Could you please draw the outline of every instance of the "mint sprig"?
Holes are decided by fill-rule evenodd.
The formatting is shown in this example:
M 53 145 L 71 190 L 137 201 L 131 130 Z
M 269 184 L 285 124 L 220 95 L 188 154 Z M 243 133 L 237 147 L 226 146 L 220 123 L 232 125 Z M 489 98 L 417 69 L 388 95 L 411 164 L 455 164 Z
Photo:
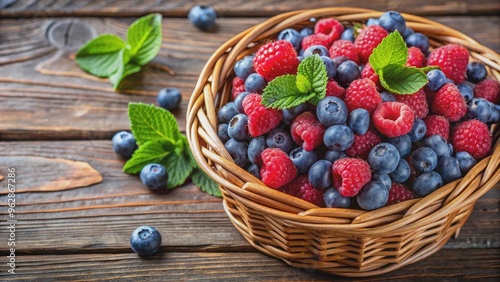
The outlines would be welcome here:
M 297 106 L 305 102 L 309 102 L 316 105 L 321 99 L 325 97 L 326 91 L 326 85 L 328 78 L 325 64 L 319 55 L 315 54 L 306 58 L 299 64 L 296 75 L 290 74 L 279 76 L 269 82 L 263 91 L 262 96 L 262 103 L 266 108 L 285 109 Z
M 206 175 L 198 166 L 189 148 L 187 139 L 179 130 L 177 122 L 174 115 L 165 109 L 157 107 L 151 104 L 137 103 L 129 103 L 128 112 L 132 132 L 139 147 L 125 164 L 123 168 L 124 172 L 130 174 L 138 174 L 145 165 L 152 163 L 158 163 L 164 166 L 169 174 L 169 178 L 167 184 L 167 188 L 171 189 L 183 184 L 190 176 L 193 182 L 202 190 L 214 196 L 221 196 L 218 184 Z
M 109 34 L 103 34 L 89 41 L 79 49 L 76 55 L 76 62 L 82 69 L 91 74 L 99 77 L 108 78 L 115 89 L 117 89 L 124 78 L 131 74 L 139 72 L 142 66 L 150 62 L 156 56 L 160 49 L 162 38 L 162 18 L 161 14 L 150 14 L 137 20 L 131 24 L 127 31 L 127 42 L 115 35 Z

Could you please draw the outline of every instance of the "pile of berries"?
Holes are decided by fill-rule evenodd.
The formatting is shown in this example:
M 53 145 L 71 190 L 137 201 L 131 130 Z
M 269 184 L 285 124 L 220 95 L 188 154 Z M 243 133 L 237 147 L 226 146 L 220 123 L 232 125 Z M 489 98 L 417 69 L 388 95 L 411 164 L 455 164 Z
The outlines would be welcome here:
M 314 26 L 300 30 L 286 29 L 279 33 L 277 40 L 262 45 L 257 52 L 241 59 L 234 66 L 235 77 L 232 82 L 232 100 L 218 110 L 218 134 L 235 163 L 263 181 L 268 186 L 323 207 L 359 208 L 371 210 L 413 198 L 426 196 L 445 184 L 463 177 L 479 160 L 487 156 L 492 148 L 491 125 L 500 121 L 500 83 L 490 78 L 484 65 L 479 62 L 470 62 L 467 49 L 454 43 L 430 50 L 428 37 L 407 27 L 404 19 L 398 12 L 390 11 L 377 18 L 370 19 L 358 32 L 333 18 L 315 20 Z M 262 92 L 268 83 L 278 76 L 297 73 L 297 67 L 302 59 L 317 53 L 325 64 L 328 77 L 325 97 L 315 105 L 306 103 L 282 110 L 267 108 L 262 104 Z M 394 94 L 383 88 L 369 61 L 372 51 L 387 35 L 397 29 L 408 46 L 407 67 L 439 66 L 427 74 L 428 82 L 426 86 L 411 95 Z

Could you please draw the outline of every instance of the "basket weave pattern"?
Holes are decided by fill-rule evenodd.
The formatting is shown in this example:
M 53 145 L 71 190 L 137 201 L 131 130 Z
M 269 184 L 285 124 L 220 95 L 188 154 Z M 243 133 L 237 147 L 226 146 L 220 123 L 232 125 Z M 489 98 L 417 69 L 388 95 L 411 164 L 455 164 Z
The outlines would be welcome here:
M 187 136 L 193 153 L 201 168 L 221 186 L 224 207 L 233 224 L 251 245 L 262 252 L 281 259 L 290 265 L 301 268 L 318 269 L 325 272 L 343 276 L 367 276 L 385 273 L 425 258 L 440 250 L 452 235 L 456 236 L 472 211 L 476 200 L 483 195 L 500 180 L 500 132 L 498 124 L 492 128 L 493 144 L 492 155 L 482 160 L 464 177 L 446 185 L 424 198 L 410 200 L 372 211 L 335 208 L 319 208 L 312 204 L 267 187 L 259 180 L 235 164 L 217 135 L 217 110 L 228 101 L 231 91 L 231 81 L 234 76 L 233 66 L 239 59 L 256 51 L 260 45 L 275 38 L 280 31 L 288 27 L 300 28 L 310 25 L 310 18 L 334 17 L 347 25 L 365 22 L 368 18 L 381 16 L 382 12 L 353 8 L 326 8 L 312 10 L 296 11 L 278 15 L 235 36 L 218 49 L 209 60 L 202 71 L 188 106 L 187 121 Z M 403 13 L 409 27 L 428 36 L 433 48 L 449 43 L 455 43 L 465 46 L 469 51 L 472 60 L 482 62 L 487 66 L 490 77 L 500 80 L 500 56 L 462 33 L 430 20 Z

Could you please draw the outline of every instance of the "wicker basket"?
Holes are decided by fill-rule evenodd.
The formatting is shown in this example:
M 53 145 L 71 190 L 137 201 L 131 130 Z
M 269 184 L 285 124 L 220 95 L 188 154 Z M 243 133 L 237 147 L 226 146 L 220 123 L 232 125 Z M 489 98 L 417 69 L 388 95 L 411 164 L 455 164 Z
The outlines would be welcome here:
M 382 12 L 353 8 L 323 8 L 323 9 L 295 11 L 278 15 L 235 36 L 219 48 L 209 60 L 202 71 L 189 103 L 187 117 L 187 136 L 193 153 L 201 168 L 220 185 L 223 195 L 223 205 L 234 226 L 253 247 L 267 254 L 281 259 L 291 266 L 319 270 L 336 275 L 358 277 L 382 274 L 423 259 L 438 251 L 454 234 L 458 235 L 459 230 L 470 214 L 476 201 L 500 180 L 500 132 L 498 124 L 492 128 L 494 148 L 492 155 L 482 160 L 464 177 L 448 184 L 422 199 L 414 199 L 372 211 L 335 208 L 320 208 L 312 204 L 267 187 L 259 180 L 235 164 L 217 135 L 217 110 L 229 100 L 231 88 L 231 81 L 234 76 L 233 67 L 237 60 L 256 51 L 261 44 L 277 36 L 280 31 L 289 27 L 300 28 L 310 25 L 310 18 L 334 17 L 348 25 L 365 22 L 369 17 L 379 17 Z M 471 60 L 483 62 L 489 68 L 489 76 L 500 80 L 500 56 L 462 33 L 430 20 L 416 16 L 403 14 L 409 27 L 428 36 L 433 48 L 451 42 L 463 45 L 470 50 Z

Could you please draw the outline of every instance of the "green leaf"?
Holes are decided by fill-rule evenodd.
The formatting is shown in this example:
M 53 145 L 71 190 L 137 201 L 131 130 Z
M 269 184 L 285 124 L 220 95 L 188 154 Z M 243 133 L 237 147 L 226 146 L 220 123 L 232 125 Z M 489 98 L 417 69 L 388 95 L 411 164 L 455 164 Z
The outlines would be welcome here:
M 131 125 L 132 132 L 139 146 L 151 140 L 167 140 L 175 144 L 182 136 L 179 130 L 175 116 L 171 113 L 163 108 L 157 107 L 151 104 L 137 103 L 129 103 L 128 109 L 128 113 Z
M 189 176 L 193 170 L 190 162 L 189 157 L 184 154 L 179 155 L 175 154 L 170 154 L 160 162 L 166 169 L 169 175 L 167 186 L 168 189 L 174 188 L 184 183 Z
M 315 94 L 312 98 L 310 102 L 316 105 L 318 101 L 325 97 L 327 80 L 328 80 L 326 67 L 325 64 L 318 54 L 305 58 L 299 65 L 298 68 L 298 76 L 302 76 L 306 77 L 312 88 L 311 92 Z
M 201 170 L 202 169 L 198 168 L 193 171 L 192 178 L 193 183 L 203 191 L 213 196 L 221 197 L 222 195 L 218 184 Z
M 123 168 L 123 172 L 130 174 L 136 174 L 140 173 L 143 167 L 148 164 L 153 163 L 159 163 L 170 154 L 173 153 L 175 145 L 165 140 L 154 140 L 147 142 L 138 148 L 134 153 L 132 157 L 125 164 Z
M 437 69 L 441 69 L 437 66 L 425 66 L 427 67 L 418 68 L 422 71 L 426 73 L 432 70 Z
M 119 86 L 122 80 L 129 75 L 139 72 L 141 69 L 141 67 L 132 63 L 124 64 L 124 63 L 127 59 L 127 55 L 126 49 L 123 49 L 122 56 L 118 59 L 120 63 L 121 62 L 116 72 L 112 74 L 109 78 L 109 79 L 115 90 L 118 89 Z
M 89 41 L 77 51 L 76 56 L 76 62 L 82 69 L 98 77 L 108 77 L 115 73 L 122 64 L 122 55 L 121 51 L 125 48 L 126 44 L 122 39 L 115 35 L 107 34 L 103 34 Z
M 302 75 L 303 74 L 298 74 L 296 77 L 296 85 L 298 90 L 302 93 L 308 94 L 309 93 L 313 91 L 311 83 L 306 76 Z
M 413 94 L 419 90 L 427 84 L 427 77 L 425 73 L 421 70 L 413 67 L 408 67 L 401 65 L 394 64 L 390 64 L 381 69 L 379 74 L 381 83 L 384 88 L 393 93 L 400 94 Z
M 377 73 L 383 68 L 388 65 L 394 64 L 395 65 L 403 65 L 407 62 L 408 53 L 406 44 L 400 33 L 396 30 L 385 37 L 382 41 L 373 51 L 369 58 L 369 62 L 372 67 Z
M 309 100 L 314 93 L 308 95 L 300 92 L 296 85 L 296 75 L 282 75 L 270 81 L 263 91 L 262 96 L 262 100 L 261 102 L 265 107 L 270 108 L 284 109 L 293 107 L 298 105 Z
M 162 40 L 162 18 L 161 14 L 151 14 L 137 20 L 131 24 L 127 31 L 127 48 L 129 48 L 133 62 L 138 65 L 144 65 L 152 60 L 156 56 L 160 49 Z

